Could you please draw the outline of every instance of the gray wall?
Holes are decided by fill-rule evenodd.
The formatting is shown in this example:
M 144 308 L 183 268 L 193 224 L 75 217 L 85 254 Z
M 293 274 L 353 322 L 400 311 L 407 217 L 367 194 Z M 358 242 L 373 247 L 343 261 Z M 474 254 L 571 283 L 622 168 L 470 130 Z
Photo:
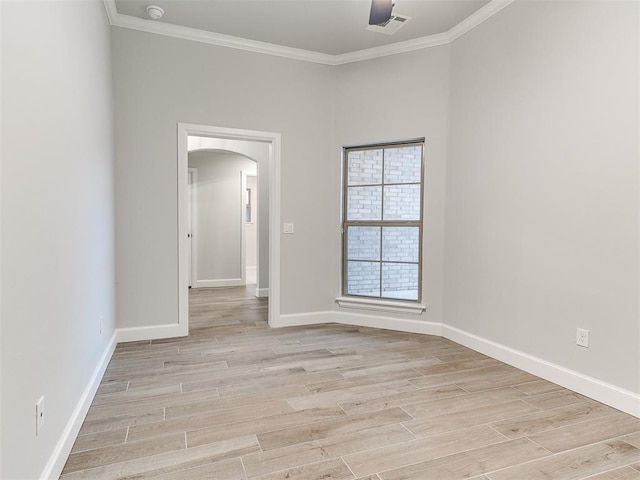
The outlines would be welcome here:
M 114 332 L 113 149 L 110 31 L 102 2 L 2 2 L 2 72 L 1 135 L 2 181 L 1 185 L 2 279 L 0 383 L 1 387 L 1 479 L 39 479 L 58 443 Z M 46 421 L 39 437 L 35 437 L 35 403 L 42 394 L 45 398 Z M 104 316 L 103 331 L 100 335 L 100 316 Z
M 423 268 L 422 301 L 429 308 L 419 317 L 427 321 L 442 322 L 444 206 L 447 145 L 449 88 L 449 46 L 441 46 L 415 52 L 346 65 L 338 67 L 335 125 L 335 137 L 331 167 L 334 178 L 329 190 L 331 196 L 327 200 L 334 211 L 334 225 L 339 225 L 340 171 L 341 146 L 425 137 L 425 167 L 423 245 Z M 338 236 L 334 236 L 331 258 L 334 274 L 332 281 L 333 296 L 338 294 L 341 265 L 341 247 Z
M 327 259 L 332 257 L 330 245 L 336 231 L 335 212 L 317 199 L 324 199 L 333 186 L 332 171 L 326 166 L 332 150 L 327 140 L 332 138 L 334 69 L 329 67 L 175 39 L 119 28 L 112 28 L 116 130 L 116 182 L 117 316 L 119 326 L 128 327 L 176 323 L 178 316 L 177 256 L 177 232 L 176 123 L 181 122 L 274 132 L 282 134 L 282 220 L 296 219 L 296 233 L 282 239 L 281 272 L 281 309 L 283 313 L 328 310 L 333 302 L 333 270 Z M 309 245 L 315 245 L 314 254 L 309 256 Z M 314 182 L 301 182 L 300 178 L 313 178 Z M 183 72 L 199 72 L 193 76 Z
M 451 130 L 447 181 L 445 318 L 448 324 L 521 351 L 640 393 L 640 353 L 638 309 L 638 2 L 536 2 L 518 1 L 453 43 L 451 81 Z M 575 346 L 576 326 L 591 330 L 590 349 Z
M 196 199 L 196 214 L 194 218 L 197 226 L 197 277 L 195 287 L 199 286 L 197 282 L 236 279 L 241 278 L 242 230 L 244 223 L 244 196 L 242 190 L 242 179 L 241 172 L 255 172 L 257 167 L 256 162 L 238 154 L 210 151 L 195 151 L 188 154 L 188 164 L 190 168 L 197 168 Z

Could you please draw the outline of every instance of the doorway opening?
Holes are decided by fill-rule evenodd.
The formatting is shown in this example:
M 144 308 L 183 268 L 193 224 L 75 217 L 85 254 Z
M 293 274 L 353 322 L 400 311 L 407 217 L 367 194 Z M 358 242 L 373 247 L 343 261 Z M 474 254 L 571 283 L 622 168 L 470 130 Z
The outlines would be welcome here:
M 254 221 L 257 249 L 255 253 L 256 297 L 269 297 L 268 318 L 270 326 L 277 322 L 280 312 L 280 238 L 279 234 L 280 214 L 280 134 L 275 133 L 178 123 L 178 254 L 179 322 L 181 334 L 187 335 L 189 330 L 189 287 L 195 287 L 198 276 L 198 263 L 191 262 L 200 234 L 192 229 L 192 220 L 197 213 L 197 203 L 190 202 L 198 188 L 193 182 L 202 172 L 190 172 L 189 152 L 205 150 L 241 154 L 256 161 L 255 179 L 257 183 L 250 194 L 246 186 L 252 176 L 250 170 L 240 172 L 242 187 L 238 193 L 241 199 L 238 210 L 242 212 L 241 222 L 243 261 L 240 277 L 243 285 L 247 283 L 247 253 L 246 248 L 247 218 Z
M 257 278 L 250 283 L 257 284 L 262 296 L 267 296 L 268 286 L 268 193 L 268 178 L 263 175 L 258 176 L 257 167 L 258 160 L 266 164 L 269 158 L 269 145 L 265 143 L 240 141 L 224 141 L 226 147 L 234 150 L 220 150 L 220 140 L 210 138 L 189 136 L 188 159 L 190 186 L 190 209 L 191 215 L 190 232 L 187 236 L 191 252 L 191 268 L 190 285 L 194 288 L 229 287 L 247 285 L 247 266 L 252 265 Z M 258 193 L 257 185 L 247 189 L 247 178 L 259 179 L 262 183 L 266 194 L 263 202 L 251 198 L 251 191 Z M 258 261 L 259 248 L 263 246 L 263 254 Z M 249 249 L 249 236 L 253 233 L 252 242 Z M 245 154 L 252 153 L 253 159 Z

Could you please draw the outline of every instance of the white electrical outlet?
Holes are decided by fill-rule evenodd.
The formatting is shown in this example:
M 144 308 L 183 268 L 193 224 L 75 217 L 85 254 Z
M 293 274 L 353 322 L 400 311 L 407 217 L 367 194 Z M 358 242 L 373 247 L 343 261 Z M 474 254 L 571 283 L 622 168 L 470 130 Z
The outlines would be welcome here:
M 40 434 L 45 422 L 44 401 L 44 395 L 36 402 L 36 437 Z
M 582 328 L 577 328 L 576 340 L 576 344 L 583 347 L 588 348 L 589 346 L 589 330 L 581 329 Z
M 292 223 L 284 223 L 283 226 L 283 233 L 286 234 L 294 234 L 294 224 Z

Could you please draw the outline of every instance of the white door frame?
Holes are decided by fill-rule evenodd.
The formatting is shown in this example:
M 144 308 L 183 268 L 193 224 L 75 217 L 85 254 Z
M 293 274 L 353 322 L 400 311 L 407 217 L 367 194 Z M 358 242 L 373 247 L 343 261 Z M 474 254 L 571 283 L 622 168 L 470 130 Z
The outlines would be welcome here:
M 246 204 L 244 200 L 246 195 L 247 183 L 247 178 L 256 178 L 256 187 L 257 185 L 258 173 L 256 167 L 256 172 L 254 173 L 241 172 L 242 178 L 242 197 L 243 201 L 242 210 L 242 267 L 244 274 L 244 283 L 247 284 L 247 277 L 246 273 L 248 268 L 246 259 L 247 255 L 247 228 L 248 228 L 246 220 Z M 256 283 L 256 296 L 260 297 L 258 290 L 258 280 L 260 271 L 258 258 L 259 256 L 259 234 L 257 209 L 253 207 L 257 201 L 258 196 L 257 191 L 250 193 L 254 196 L 251 199 L 251 221 L 254 225 L 256 238 L 256 247 L 255 251 L 256 261 L 255 269 Z
M 198 243 L 197 231 L 198 227 L 197 216 L 198 211 L 197 198 L 197 168 L 188 168 L 188 174 L 191 178 L 190 189 L 187 190 L 188 198 L 188 202 L 187 206 L 190 212 L 187 216 L 187 234 L 191 235 L 187 242 L 187 247 L 189 247 L 189 239 L 190 241 L 190 247 L 187 252 L 188 286 L 195 287 L 198 277 Z
M 240 234 L 241 256 L 241 280 L 243 285 L 247 285 L 246 278 L 246 235 L 245 206 L 246 176 L 246 172 L 242 171 L 240 172 L 241 180 L 240 205 Z
M 277 325 L 280 317 L 280 233 L 279 235 L 281 197 L 280 184 L 281 135 L 277 133 L 182 123 L 177 124 L 178 145 L 178 272 L 179 328 L 181 334 L 188 335 L 189 327 L 187 250 L 186 246 L 188 229 L 187 224 L 188 159 L 188 135 L 197 136 L 269 143 L 269 155 L 269 292 L 268 321 L 270 326 Z

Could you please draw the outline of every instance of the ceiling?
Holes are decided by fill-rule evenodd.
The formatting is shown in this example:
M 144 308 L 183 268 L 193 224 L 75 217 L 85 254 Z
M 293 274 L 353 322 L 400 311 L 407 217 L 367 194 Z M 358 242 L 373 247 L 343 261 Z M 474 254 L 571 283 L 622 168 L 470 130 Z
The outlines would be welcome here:
M 400 42 L 415 42 L 426 37 L 442 36 L 489 4 L 491 0 L 397 0 L 392 13 L 412 17 L 394 36 L 367 30 L 371 0 L 115 0 L 116 17 L 120 18 L 120 23 L 150 21 L 145 9 L 147 5 L 153 4 L 162 7 L 165 13 L 162 19 L 153 23 L 164 23 L 155 27 L 179 31 L 172 26 L 186 27 L 208 34 L 223 35 L 285 47 L 299 49 L 324 55 L 337 56 L 383 47 Z

